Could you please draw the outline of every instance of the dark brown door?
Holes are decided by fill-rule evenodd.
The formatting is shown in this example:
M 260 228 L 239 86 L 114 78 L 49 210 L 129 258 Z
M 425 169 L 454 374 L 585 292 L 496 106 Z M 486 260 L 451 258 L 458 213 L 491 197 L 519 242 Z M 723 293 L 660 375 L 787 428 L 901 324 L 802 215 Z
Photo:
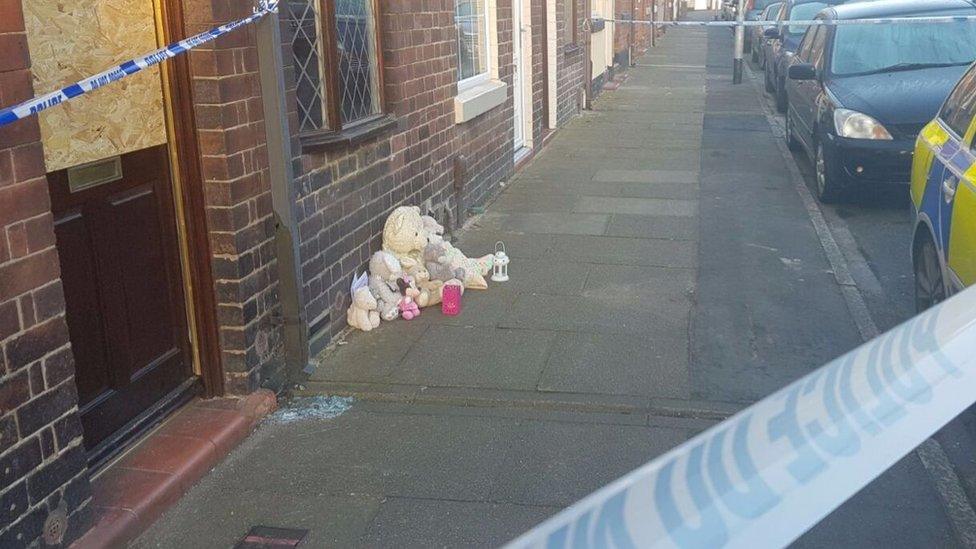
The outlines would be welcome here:
M 65 171 L 48 173 L 66 303 L 68 327 L 76 361 L 76 374 L 85 444 L 90 450 L 125 427 L 193 376 L 192 372 L 173 194 L 166 144 L 126 154 L 115 165 L 111 159 L 69 174 Z

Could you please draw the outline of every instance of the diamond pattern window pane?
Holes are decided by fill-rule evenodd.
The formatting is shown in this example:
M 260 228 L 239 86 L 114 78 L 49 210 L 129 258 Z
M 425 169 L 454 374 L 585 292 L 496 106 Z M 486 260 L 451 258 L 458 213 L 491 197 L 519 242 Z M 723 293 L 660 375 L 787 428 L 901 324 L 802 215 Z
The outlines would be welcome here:
M 304 132 L 327 128 L 324 106 L 325 100 L 322 83 L 322 67 L 323 47 L 319 25 L 321 20 L 319 12 L 319 0 L 288 0 L 286 4 L 289 11 L 289 23 L 294 31 L 293 48 L 297 85 L 296 93 L 299 110 L 300 130 Z
M 458 36 L 459 73 L 458 80 L 462 81 L 488 72 L 486 19 L 485 0 L 456 0 L 456 21 Z
M 380 110 L 378 89 L 378 68 L 376 60 L 376 40 L 375 17 L 372 0 L 336 0 L 336 19 L 337 33 L 336 45 L 339 55 L 339 90 L 341 97 L 341 115 L 344 126 L 377 114 Z

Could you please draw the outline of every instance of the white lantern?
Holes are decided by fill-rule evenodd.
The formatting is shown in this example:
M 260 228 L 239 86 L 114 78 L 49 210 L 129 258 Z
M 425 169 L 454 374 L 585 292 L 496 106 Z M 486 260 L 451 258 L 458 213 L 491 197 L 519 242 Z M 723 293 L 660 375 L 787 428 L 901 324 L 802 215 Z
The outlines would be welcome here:
M 510 264 L 510 260 L 506 253 L 504 243 L 500 241 L 496 243 L 493 261 L 493 274 L 490 280 L 497 282 L 504 282 L 509 280 L 508 271 L 508 265 Z

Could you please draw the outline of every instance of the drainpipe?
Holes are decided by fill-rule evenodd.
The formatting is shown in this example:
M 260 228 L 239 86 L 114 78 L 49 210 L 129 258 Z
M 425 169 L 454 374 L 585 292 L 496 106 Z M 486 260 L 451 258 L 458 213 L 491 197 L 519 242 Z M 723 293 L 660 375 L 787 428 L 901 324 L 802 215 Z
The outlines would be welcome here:
M 307 321 L 300 299 L 301 273 L 296 209 L 297 199 L 293 192 L 295 175 L 292 162 L 291 135 L 287 114 L 286 93 L 283 76 L 282 41 L 278 14 L 270 14 L 257 25 L 257 41 L 264 113 L 273 208 L 276 222 L 275 241 L 278 264 L 279 292 L 282 314 L 280 318 L 283 334 L 285 369 L 288 381 L 294 383 L 301 379 L 301 373 L 309 369 L 309 351 Z
M 585 41 L 584 82 L 585 80 L 584 97 L 585 99 L 584 108 L 591 111 L 593 98 L 592 81 L 593 83 L 592 44 L 592 0 L 585 0 L 584 7 L 585 12 L 584 25 Z

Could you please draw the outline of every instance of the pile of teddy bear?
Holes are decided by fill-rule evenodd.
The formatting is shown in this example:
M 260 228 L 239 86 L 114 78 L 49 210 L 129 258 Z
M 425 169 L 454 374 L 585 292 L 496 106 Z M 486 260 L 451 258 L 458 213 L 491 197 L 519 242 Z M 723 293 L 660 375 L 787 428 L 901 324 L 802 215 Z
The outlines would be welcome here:
M 381 320 L 390 321 L 400 317 L 411 320 L 420 314 L 420 308 L 441 304 L 444 286 L 457 286 L 461 289 L 487 289 L 485 276 L 492 270 L 494 254 L 474 259 L 469 258 L 443 238 L 444 228 L 433 217 L 421 215 L 420 207 L 405 206 L 394 209 L 384 225 L 382 250 L 375 253 L 370 259 L 368 272 L 355 279 L 351 287 L 352 303 L 347 312 L 347 321 L 350 326 L 367 332 L 379 326 Z

